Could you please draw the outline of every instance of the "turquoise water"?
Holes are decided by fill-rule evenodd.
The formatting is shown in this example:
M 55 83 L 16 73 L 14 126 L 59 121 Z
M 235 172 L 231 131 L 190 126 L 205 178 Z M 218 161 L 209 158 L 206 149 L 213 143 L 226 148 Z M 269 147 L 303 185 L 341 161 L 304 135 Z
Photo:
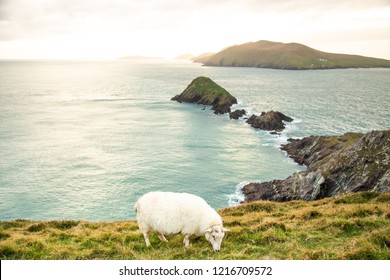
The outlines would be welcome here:
M 215 208 L 225 207 L 237 201 L 236 189 L 246 182 L 281 179 L 302 168 L 290 160 L 278 148 L 288 137 L 339 134 L 349 131 L 365 132 L 375 129 L 389 129 L 390 117 L 390 69 L 358 69 L 315 71 L 285 71 L 268 69 L 203 67 L 199 65 L 182 61 L 155 61 L 133 62 L 126 61 L 88 62 L 41 61 L 0 61 L 0 220 L 19 219 L 55 219 L 120 220 L 134 218 L 133 204 L 143 193 L 154 190 L 189 192 L 202 196 Z M 252 129 L 244 120 L 230 120 L 227 115 L 215 115 L 209 110 L 202 110 L 203 106 L 172 102 L 169 98 L 181 93 L 194 78 L 201 75 L 208 76 L 226 89 L 240 101 L 236 108 L 244 108 L 253 113 L 270 110 L 278 110 L 295 119 L 280 137 Z

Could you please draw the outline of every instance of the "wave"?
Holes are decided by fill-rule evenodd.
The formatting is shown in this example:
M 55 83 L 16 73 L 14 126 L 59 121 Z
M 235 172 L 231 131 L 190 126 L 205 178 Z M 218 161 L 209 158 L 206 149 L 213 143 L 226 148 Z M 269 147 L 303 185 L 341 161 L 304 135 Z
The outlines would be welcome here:
M 246 185 L 254 182 L 259 183 L 262 181 L 256 180 L 252 180 L 250 181 L 243 181 L 236 185 L 235 193 L 226 195 L 228 199 L 228 205 L 229 207 L 236 206 L 244 202 L 245 201 L 245 197 L 242 191 L 242 188 Z
M 286 125 L 285 129 L 282 132 L 274 134 L 268 131 L 266 131 L 255 129 L 256 131 L 260 132 L 265 135 L 270 135 L 273 139 L 277 139 L 279 143 L 280 142 L 286 143 L 288 138 L 289 134 L 294 132 L 298 129 L 297 124 L 302 123 L 303 119 L 297 119 L 294 117 L 292 117 L 294 121 L 290 122 L 284 122 Z M 248 118 L 253 114 L 257 115 L 261 115 L 262 112 L 260 112 L 251 107 L 246 105 L 243 100 L 239 100 L 238 99 L 237 104 L 233 104 L 231 107 L 232 112 L 239 109 L 244 109 L 246 112 L 246 116 L 242 118 L 239 119 L 246 122 L 246 118 Z
M 234 112 L 235 110 L 239 110 L 244 109 L 246 113 L 245 119 L 247 117 L 248 117 L 254 113 L 254 111 L 252 107 L 248 106 L 241 100 L 237 100 L 237 104 L 233 104 L 231 107 L 231 111 Z M 244 116 L 243 118 L 240 118 L 240 120 L 244 120 Z

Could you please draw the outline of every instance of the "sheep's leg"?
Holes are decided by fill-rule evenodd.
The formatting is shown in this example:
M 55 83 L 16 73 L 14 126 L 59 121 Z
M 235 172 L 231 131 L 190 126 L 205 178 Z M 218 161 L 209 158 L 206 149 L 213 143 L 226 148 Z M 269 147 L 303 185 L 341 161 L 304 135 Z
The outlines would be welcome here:
M 169 241 L 165 238 L 164 234 L 163 234 L 159 232 L 157 232 L 159 239 L 164 242 L 168 242 Z
M 139 226 L 140 229 L 143 234 L 146 244 L 146 245 L 148 248 L 151 244 L 149 239 L 148 234 L 150 231 L 150 227 L 146 225 L 145 226 L 142 222 L 138 222 Z
M 190 235 L 185 235 L 183 242 L 187 248 L 190 247 L 190 240 L 189 239 Z
M 143 232 L 144 239 L 145 239 L 146 245 L 148 248 L 151 244 L 148 236 L 148 232 Z

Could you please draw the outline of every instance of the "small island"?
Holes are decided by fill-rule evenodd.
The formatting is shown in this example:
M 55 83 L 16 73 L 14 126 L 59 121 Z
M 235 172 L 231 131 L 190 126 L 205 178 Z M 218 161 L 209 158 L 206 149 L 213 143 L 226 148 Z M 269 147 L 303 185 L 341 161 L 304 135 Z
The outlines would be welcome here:
M 246 111 L 243 109 L 238 109 L 233 112 L 229 113 L 230 120 L 231 119 L 238 119 L 244 116 L 245 114 L 246 116 Z
M 210 79 L 211 78 L 201 76 L 193 80 L 181 94 L 174 97 L 170 100 L 176 101 L 180 103 L 183 102 L 200 104 L 205 105 L 210 105 L 215 114 L 222 114 L 229 113 L 232 105 L 237 103 L 237 99 L 230 94 L 230 93 Z
M 278 132 L 282 131 L 285 127 L 285 123 L 283 122 L 291 122 L 294 120 L 293 119 L 287 116 L 282 113 L 273 111 L 268 111 L 270 112 L 262 112 L 260 116 L 258 116 L 254 114 L 247 120 L 247 123 L 251 125 L 252 127 L 268 131 L 273 131 Z

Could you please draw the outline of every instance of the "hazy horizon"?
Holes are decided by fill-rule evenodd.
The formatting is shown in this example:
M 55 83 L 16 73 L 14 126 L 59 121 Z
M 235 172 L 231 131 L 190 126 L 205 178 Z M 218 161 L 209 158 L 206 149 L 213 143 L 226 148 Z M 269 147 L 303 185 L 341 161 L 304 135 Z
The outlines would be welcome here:
M 125 56 L 137 56 L 172 58 L 183 54 L 190 53 L 195 56 L 207 52 L 217 52 L 229 46 L 262 40 L 276 41 L 285 43 L 296 42 L 324 52 L 351 54 L 390 59 L 390 0 L 365 0 L 361 1 L 339 0 L 323 1 L 283 0 L 275 2 L 248 0 L 198 0 L 182 1 L 174 0 L 158 1 L 148 0 L 142 1 L 108 0 L 0 0 L 0 59 L 35 59 L 110 60 Z

